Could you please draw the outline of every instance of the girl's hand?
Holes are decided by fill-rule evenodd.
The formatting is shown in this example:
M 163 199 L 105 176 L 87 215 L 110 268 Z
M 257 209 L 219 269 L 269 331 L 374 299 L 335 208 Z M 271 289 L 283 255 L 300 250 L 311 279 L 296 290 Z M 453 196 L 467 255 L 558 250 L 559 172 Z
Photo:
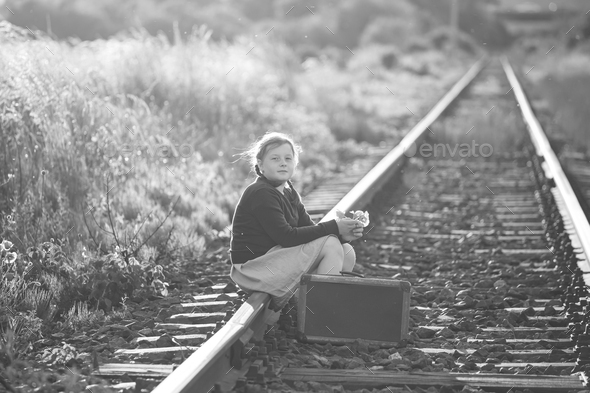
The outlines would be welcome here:
M 362 224 L 363 228 L 368 226 L 370 221 L 369 218 L 369 212 L 367 211 L 358 210 L 356 211 L 350 211 L 350 212 L 352 216 L 351 218 L 357 221 Z M 340 219 L 347 218 L 346 214 L 338 209 L 336 209 L 336 214 L 338 219 Z
M 359 223 L 355 220 L 348 218 L 344 217 L 336 220 L 340 236 L 344 236 L 348 234 L 352 234 L 352 231 L 359 226 Z
M 355 227 L 357 228 L 353 229 L 352 233 L 355 238 L 359 238 L 363 236 L 363 226 L 359 226 L 361 227 Z
M 363 233 L 363 225 L 356 220 L 351 219 L 347 218 L 343 218 L 336 221 L 338 226 L 340 236 L 346 241 L 352 241 L 362 237 Z

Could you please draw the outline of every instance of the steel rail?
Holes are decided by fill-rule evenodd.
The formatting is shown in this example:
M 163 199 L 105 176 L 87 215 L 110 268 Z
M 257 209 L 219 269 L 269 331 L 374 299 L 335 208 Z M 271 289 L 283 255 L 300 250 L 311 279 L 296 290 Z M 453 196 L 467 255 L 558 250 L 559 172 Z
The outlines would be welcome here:
M 529 103 L 526 95 L 514 71 L 507 58 L 503 57 L 501 60 L 504 70 L 512 87 L 538 156 L 543 158 L 543 167 L 548 178 L 552 178 L 555 183 L 556 188 L 563 198 L 564 203 L 564 207 L 574 227 L 580 245 L 584 252 L 585 257 L 582 261 L 585 266 L 584 272 L 590 272 L 590 265 L 587 258 L 590 257 L 590 225 L 565 173 L 564 172 L 558 159 L 554 152 L 542 127 L 536 117 Z
M 251 295 L 228 322 L 154 389 L 151 393 L 179 393 L 210 392 L 214 386 L 234 368 L 239 368 L 241 350 L 251 337 L 260 336 L 264 331 L 268 304 L 271 297 L 267 294 L 258 292 Z M 484 67 L 488 58 L 484 56 L 473 65 L 467 72 L 437 103 L 422 120 L 417 123 L 394 149 L 390 152 L 355 185 L 320 221 L 324 222 L 336 218 L 336 209 L 347 211 L 365 206 L 384 184 L 401 168 L 406 157 L 404 151 L 419 141 L 433 123 L 474 79 Z

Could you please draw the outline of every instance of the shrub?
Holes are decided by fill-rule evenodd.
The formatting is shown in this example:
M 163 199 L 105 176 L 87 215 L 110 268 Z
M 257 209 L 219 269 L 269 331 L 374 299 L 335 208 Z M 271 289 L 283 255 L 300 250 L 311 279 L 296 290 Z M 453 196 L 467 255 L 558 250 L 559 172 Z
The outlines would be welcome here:
M 3 238 L 22 239 L 24 249 L 52 237 L 66 237 L 64 245 L 72 248 L 80 236 L 87 239 L 83 218 L 90 208 L 98 209 L 95 216 L 99 226 L 106 227 L 105 193 L 109 191 L 116 229 L 139 227 L 142 216 L 161 217 L 167 214 L 170 201 L 181 196 L 174 209 L 170 224 L 189 232 L 197 253 L 204 243 L 193 238 L 214 229 L 219 230 L 228 224 L 238 197 L 236 190 L 244 186 L 244 169 L 233 170 L 229 162 L 234 152 L 273 126 L 297 136 L 300 126 L 296 121 L 306 116 L 292 116 L 298 109 L 288 104 L 279 106 L 293 118 L 285 125 L 276 102 L 286 102 L 291 83 L 290 70 L 295 64 L 293 53 L 275 42 L 259 42 L 251 54 L 252 44 L 243 38 L 234 44 L 210 45 L 207 32 L 199 29 L 181 45 L 172 46 L 164 37 L 151 37 L 144 31 L 135 31 L 107 42 L 99 41 L 71 46 L 43 39 L 25 44 L 10 43 L 2 49 L 0 88 L 3 92 L 0 105 L 4 112 L 0 136 L 9 141 L 23 141 L 8 145 L 7 165 L 0 167 L 0 178 L 8 182 L 0 191 L 2 210 L 15 223 L 9 234 L 3 225 Z M 96 244 L 102 243 L 103 252 L 108 252 L 113 239 L 99 229 Z M 170 245 L 180 247 L 180 239 L 188 236 L 173 233 Z M 104 174 L 110 174 L 112 191 L 105 188 Z M 56 63 L 58 57 L 70 65 L 66 68 Z M 191 223 L 191 217 L 203 217 Z
M 275 27 L 276 35 L 290 46 L 298 50 L 302 47 L 307 47 L 320 49 L 327 46 L 331 46 L 339 45 L 339 36 L 337 35 L 334 27 L 330 25 L 322 15 L 313 15 L 306 10 L 307 14 L 297 19 L 287 19 L 283 21 Z M 327 25 L 335 33 L 334 35 L 328 30 Z
M 426 39 L 422 37 L 414 37 L 408 41 L 406 48 L 406 51 L 410 53 L 415 52 L 427 51 L 427 50 L 431 49 L 431 43 Z
M 195 26 L 207 26 L 213 39 L 217 40 L 224 39 L 231 39 L 248 31 L 250 20 L 236 8 L 227 3 L 215 2 L 202 6 L 196 6 L 191 2 L 184 2 L 168 1 L 166 2 L 156 2 L 150 7 L 142 6 L 141 2 L 137 2 L 140 10 L 139 18 L 143 27 L 151 34 L 155 35 L 162 31 L 169 40 L 176 40 L 173 26 L 177 21 L 178 27 L 176 34 L 182 37 L 188 36 Z M 131 27 L 128 22 L 119 26 L 118 31 Z M 248 12 L 250 16 L 255 16 L 253 12 Z
M 338 66 L 338 68 L 342 68 L 346 65 L 347 60 L 352 54 L 346 49 L 340 49 L 334 46 L 329 46 L 322 49 L 319 57 L 322 62 L 327 63 L 332 63 Z
M 274 14 L 276 18 L 283 19 L 294 19 L 309 15 L 311 15 L 309 11 L 306 7 L 302 5 L 300 1 L 296 0 L 274 0 Z
M 459 11 L 459 28 L 466 34 L 472 37 L 479 47 L 484 45 L 489 48 L 501 48 L 509 46 L 512 42 L 513 38 L 504 25 L 493 12 L 489 11 L 484 2 L 466 1 L 461 1 Z M 450 23 L 450 17 L 451 11 L 450 9 L 451 1 L 446 1 L 415 0 L 416 6 L 425 11 L 432 18 L 438 21 L 439 27 L 447 27 Z
M 417 26 L 415 18 L 405 18 L 402 16 L 388 16 L 386 17 L 378 17 L 368 25 L 363 31 L 359 41 L 360 45 L 364 46 L 376 43 L 381 44 L 392 45 L 403 50 L 407 47 L 409 42 L 421 33 L 419 27 Z
M 103 310 L 94 311 L 90 309 L 87 302 L 79 301 L 81 302 L 75 302 L 69 311 L 64 316 L 64 320 L 63 325 L 75 331 L 80 329 L 83 327 L 90 327 L 95 325 L 104 320 L 105 314 Z
M 347 0 L 338 10 L 337 20 L 338 30 L 337 35 L 339 39 L 341 47 L 347 46 L 351 48 L 359 44 L 363 44 L 363 41 L 359 41 L 362 36 L 365 29 L 375 19 L 383 17 L 389 17 L 399 19 L 417 19 L 417 13 L 415 8 L 410 2 L 400 1 L 374 0 L 365 1 L 357 0 Z M 373 29 L 371 34 L 379 35 L 378 29 Z M 379 22 L 380 27 L 384 27 L 383 23 Z
M 254 21 L 273 17 L 275 13 L 274 7 L 276 2 L 275 0 L 244 0 L 234 3 L 238 8 L 241 14 L 245 15 L 249 19 Z M 285 12 L 289 10 L 287 9 Z
M 155 35 L 161 32 L 171 40 L 175 39 L 174 23 L 178 22 L 177 34 L 188 35 L 194 25 L 205 25 L 210 28 L 213 39 L 232 38 L 247 31 L 249 27 L 248 17 L 229 4 L 203 0 L 196 2 L 167 1 L 163 2 L 150 0 L 121 2 L 114 0 L 106 0 L 101 2 L 83 1 L 66 1 L 60 0 L 49 2 L 34 0 L 17 1 L 9 0 L 6 5 L 14 12 L 7 15 L 10 22 L 18 26 L 42 29 L 49 33 L 49 27 L 53 36 L 59 38 L 77 37 L 83 40 L 91 40 L 109 37 L 130 28 L 142 26 L 151 34 Z M 245 7 L 241 9 L 251 16 L 255 16 L 254 10 L 271 13 L 272 7 Z
M 432 45 L 435 49 L 447 51 L 452 49 L 453 38 L 456 34 L 456 42 L 459 49 L 469 54 L 475 54 L 480 51 L 479 46 L 475 40 L 469 35 L 460 31 L 456 32 L 447 26 L 442 26 L 434 29 L 427 33 L 425 37 Z
M 490 48 L 506 48 L 512 43 L 513 38 L 504 25 L 497 16 L 489 11 L 481 4 L 476 2 L 469 1 L 461 3 L 459 18 L 459 28 L 473 37 L 479 44 L 484 45 Z
M 590 97 L 587 95 L 590 88 L 590 75 L 587 71 L 587 66 L 584 72 L 572 73 L 568 75 L 561 74 L 555 75 L 551 78 L 547 78 L 537 85 L 536 89 L 543 92 L 544 96 L 547 97 L 553 112 L 553 120 L 557 125 L 559 129 L 563 130 L 568 137 L 577 147 L 583 151 L 590 152 L 590 147 L 588 125 L 590 121 L 590 116 L 588 112 L 590 105 Z M 568 64 L 563 67 L 567 69 L 575 69 L 576 66 L 568 62 L 563 62 Z
M 32 391 L 52 393 L 63 392 L 80 393 L 90 390 L 96 393 L 109 393 L 114 391 L 101 385 L 94 385 L 90 388 L 87 382 L 82 380 L 79 374 L 75 374 L 78 354 L 73 347 L 67 344 L 45 350 L 39 357 L 42 364 L 22 360 L 22 350 L 17 342 L 18 335 L 12 330 L 8 330 L 5 335 L 0 335 L 0 362 L 2 366 L 0 370 L 0 384 L 9 391 L 26 392 Z M 58 371 L 50 372 L 41 367 L 43 363 L 59 367 Z
M 400 55 L 400 51 L 395 46 L 391 45 L 372 44 L 362 47 L 356 49 L 355 56 L 351 57 L 347 65 L 347 69 L 353 72 L 357 72 L 367 68 L 374 72 L 379 69 L 388 68 L 392 68 L 396 65 Z
M 65 315 L 66 325 L 78 325 L 84 322 L 84 317 L 90 314 L 84 312 L 90 307 L 107 311 L 121 304 L 124 299 L 152 294 L 167 295 L 166 275 L 163 266 L 157 264 L 154 259 L 138 260 L 132 255 L 133 249 L 117 249 L 106 255 L 89 258 L 82 263 L 76 263 L 67 257 L 58 243 L 46 242 L 37 247 L 31 247 L 23 254 L 19 253 L 10 241 L 4 240 L 0 243 L 0 330 L 0 339 L 6 335 L 9 330 L 18 333 L 16 343 L 27 348 L 31 341 L 41 333 L 41 322 L 46 329 L 59 317 Z M 85 307 L 79 306 L 80 302 L 89 302 Z M 72 307 L 77 306 L 77 311 L 72 311 Z

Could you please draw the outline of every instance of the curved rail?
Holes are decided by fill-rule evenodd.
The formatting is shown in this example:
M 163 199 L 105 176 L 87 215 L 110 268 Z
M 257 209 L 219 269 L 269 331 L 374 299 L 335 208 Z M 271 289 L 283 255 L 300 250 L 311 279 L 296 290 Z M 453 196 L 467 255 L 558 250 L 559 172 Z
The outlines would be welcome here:
M 590 265 L 587 258 L 590 256 L 590 225 L 566 175 L 565 174 L 557 157 L 553 151 L 548 140 L 529 103 L 525 93 L 520 84 L 516 75 L 507 58 L 503 57 L 501 60 L 504 69 L 520 107 L 525 122 L 536 150 L 536 154 L 544 159 L 543 165 L 547 177 L 553 179 L 557 190 L 563 199 L 565 208 L 575 230 L 577 239 L 586 256 L 583 261 L 585 264 L 585 269 L 581 269 L 586 272 L 590 272 Z
M 154 389 L 152 393 L 177 393 L 210 392 L 213 386 L 233 369 L 239 369 L 241 349 L 252 337 L 261 336 L 264 332 L 266 320 L 268 316 L 267 309 L 270 298 L 268 294 L 254 292 L 227 323 L 201 347 L 196 351 L 160 384 Z M 372 169 L 342 198 L 340 202 L 322 218 L 321 222 L 336 218 L 336 209 L 346 211 L 366 205 L 379 190 L 401 167 L 406 157 L 403 153 L 410 146 L 417 143 L 433 123 L 474 79 L 484 67 L 487 59 L 484 55 L 468 71 L 444 96 L 417 125 L 413 127 L 397 146 L 389 153 Z

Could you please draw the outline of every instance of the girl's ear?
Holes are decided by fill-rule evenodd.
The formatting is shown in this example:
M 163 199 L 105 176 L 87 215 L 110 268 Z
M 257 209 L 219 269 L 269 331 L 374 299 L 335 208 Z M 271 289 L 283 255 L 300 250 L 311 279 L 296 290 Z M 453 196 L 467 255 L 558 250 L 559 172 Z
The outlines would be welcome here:
M 263 162 L 259 159 L 257 159 L 257 163 L 258 167 L 260 167 L 262 163 Z

